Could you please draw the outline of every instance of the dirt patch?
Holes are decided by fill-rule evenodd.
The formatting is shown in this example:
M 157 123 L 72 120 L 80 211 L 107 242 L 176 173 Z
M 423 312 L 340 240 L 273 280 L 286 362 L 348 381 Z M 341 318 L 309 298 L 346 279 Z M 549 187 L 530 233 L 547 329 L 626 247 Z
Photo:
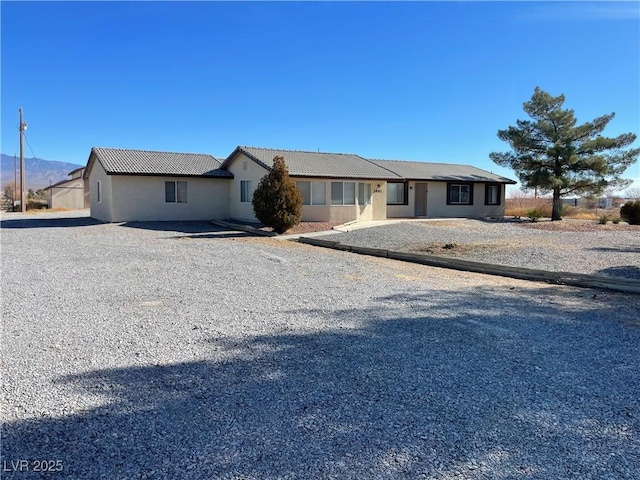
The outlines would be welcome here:
M 421 245 L 413 245 L 406 250 L 412 252 L 444 257 L 461 258 L 476 253 L 491 253 L 497 251 L 504 252 L 506 249 L 515 250 L 521 247 L 517 245 L 493 243 L 472 243 L 468 244 L 450 243 L 443 244 L 433 243 Z

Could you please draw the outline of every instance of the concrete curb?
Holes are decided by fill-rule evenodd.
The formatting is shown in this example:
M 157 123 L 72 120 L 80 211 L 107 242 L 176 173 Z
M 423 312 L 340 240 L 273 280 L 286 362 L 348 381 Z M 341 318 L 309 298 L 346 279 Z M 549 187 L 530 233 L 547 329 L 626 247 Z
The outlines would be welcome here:
M 365 255 L 387 258 L 430 266 L 486 274 L 565 285 L 590 288 L 598 288 L 628 293 L 640 294 L 640 280 L 630 279 L 619 277 L 610 277 L 564 272 L 555 272 L 499 265 L 434 256 L 408 253 L 380 249 L 346 245 L 336 241 L 331 241 L 305 237 L 301 237 L 296 241 L 309 245 L 345 251 Z

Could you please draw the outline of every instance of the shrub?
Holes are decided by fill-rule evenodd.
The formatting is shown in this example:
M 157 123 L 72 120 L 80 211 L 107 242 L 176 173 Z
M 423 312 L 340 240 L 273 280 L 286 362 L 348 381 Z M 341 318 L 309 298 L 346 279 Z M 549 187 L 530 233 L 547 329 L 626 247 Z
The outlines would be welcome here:
M 607 224 L 610 219 L 609 219 L 608 215 L 601 215 L 599 218 L 599 224 L 605 225 L 606 224 Z
M 269 174 L 262 178 L 253 195 L 252 203 L 255 215 L 262 223 L 272 228 L 277 233 L 283 233 L 294 226 L 300 223 L 302 210 L 302 196 L 296 185 L 289 177 L 288 171 L 283 157 L 277 155 L 274 159 L 273 167 Z
M 621 218 L 620 217 L 616 217 L 612 219 L 612 223 L 615 224 L 619 224 L 621 220 Z
M 620 212 L 620 216 L 624 219 L 631 225 L 640 225 L 640 199 L 635 201 L 630 201 L 626 203 L 621 207 Z
M 560 207 L 560 211 L 559 209 L 560 215 L 561 217 L 565 217 L 569 211 L 570 207 L 569 205 L 563 203 Z
M 537 222 L 538 220 L 544 216 L 544 214 L 541 209 L 536 208 L 532 208 L 534 209 L 531 209 L 526 212 L 526 216 L 533 222 Z
M 28 199 L 26 203 L 26 210 L 31 210 L 46 209 L 48 205 L 47 204 L 47 203 L 40 200 L 34 199 Z

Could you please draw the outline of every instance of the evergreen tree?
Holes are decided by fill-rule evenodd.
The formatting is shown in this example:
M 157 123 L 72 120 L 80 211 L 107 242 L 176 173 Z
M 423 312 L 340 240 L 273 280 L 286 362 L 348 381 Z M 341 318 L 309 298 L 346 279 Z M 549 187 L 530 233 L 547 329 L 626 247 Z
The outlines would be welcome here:
M 607 124 L 613 119 L 615 114 L 604 115 L 582 125 L 578 125 L 573 110 L 561 108 L 565 99 L 564 95 L 554 97 L 536 87 L 531 99 L 523 104 L 524 111 L 534 120 L 517 120 L 517 126 L 498 131 L 498 137 L 509 144 L 513 151 L 503 153 L 493 152 L 489 157 L 499 165 L 509 167 L 517 174 L 524 188 L 537 188 L 553 192 L 552 220 L 561 220 L 561 197 L 570 194 L 598 195 L 608 186 L 622 188 L 631 182 L 620 178 L 627 167 L 635 162 L 640 154 L 640 148 L 623 150 L 635 141 L 636 135 L 630 132 L 611 139 L 601 135 Z
M 262 223 L 273 228 L 276 233 L 283 233 L 300 222 L 302 209 L 302 196 L 295 183 L 290 178 L 283 156 L 275 156 L 273 166 L 269 174 L 262 178 L 253 195 L 252 203 L 255 215 Z

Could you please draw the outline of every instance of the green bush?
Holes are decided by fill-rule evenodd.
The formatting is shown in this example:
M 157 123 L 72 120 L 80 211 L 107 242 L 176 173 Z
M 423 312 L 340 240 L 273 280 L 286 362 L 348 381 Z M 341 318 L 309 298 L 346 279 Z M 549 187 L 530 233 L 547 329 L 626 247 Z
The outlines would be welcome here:
M 610 219 L 609 219 L 608 215 L 601 215 L 599 218 L 599 224 L 605 225 L 606 224 L 607 224 Z
M 612 223 L 615 224 L 619 224 L 621 220 L 621 218 L 620 217 L 616 217 L 612 219 Z
M 545 215 L 543 211 L 537 208 L 532 208 L 534 209 L 531 209 L 526 212 L 526 216 L 533 222 L 536 222 Z
M 262 178 L 253 195 L 252 203 L 255 215 L 265 225 L 273 228 L 276 233 L 283 233 L 294 226 L 300 223 L 302 210 L 302 195 L 296 185 L 289 177 L 288 171 L 283 157 L 275 156 L 272 170 Z
M 640 225 L 640 200 L 626 202 L 621 208 L 620 211 L 620 216 L 625 220 L 631 225 Z
M 565 217 L 569 211 L 570 207 L 569 205 L 563 203 L 560 207 L 560 215 L 561 217 Z

